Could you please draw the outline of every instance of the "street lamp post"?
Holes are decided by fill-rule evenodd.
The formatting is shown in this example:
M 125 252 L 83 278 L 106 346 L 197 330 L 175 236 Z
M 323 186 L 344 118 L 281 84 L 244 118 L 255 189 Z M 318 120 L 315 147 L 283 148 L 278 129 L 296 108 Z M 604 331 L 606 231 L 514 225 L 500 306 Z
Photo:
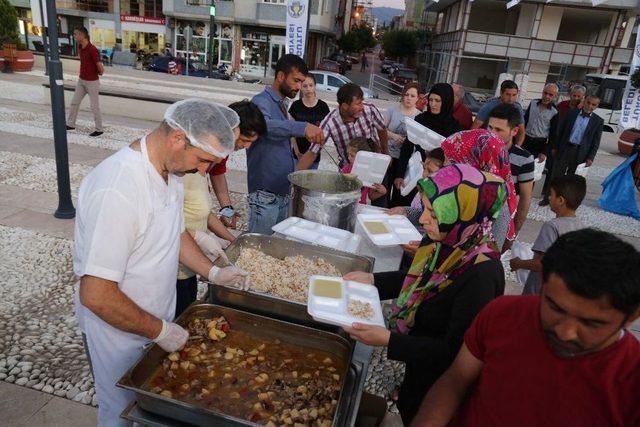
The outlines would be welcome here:
M 209 78 L 213 78 L 213 59 L 215 36 L 216 32 L 215 23 L 215 17 L 216 11 L 215 0 L 211 0 L 210 7 L 210 14 L 209 37 L 208 62 L 208 74 Z
M 66 128 L 62 64 L 59 57 L 58 44 L 58 32 L 56 19 L 57 15 L 55 0 L 46 0 L 49 42 L 49 76 L 54 137 L 54 142 L 59 203 L 54 216 L 61 219 L 75 218 L 75 210 L 71 197 L 68 152 Z

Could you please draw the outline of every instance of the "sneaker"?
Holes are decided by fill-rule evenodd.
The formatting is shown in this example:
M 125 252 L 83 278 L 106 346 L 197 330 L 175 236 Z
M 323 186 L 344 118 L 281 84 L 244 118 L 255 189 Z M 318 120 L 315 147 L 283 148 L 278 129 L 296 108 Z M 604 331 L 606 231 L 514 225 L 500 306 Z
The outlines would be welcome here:
M 540 206 L 548 206 L 549 204 L 549 200 L 545 198 L 546 199 L 542 199 L 538 204 Z
M 66 130 L 75 130 L 75 127 L 73 127 L 66 125 Z
M 101 131 L 95 131 L 88 135 L 91 137 L 96 137 L 101 135 L 105 132 Z

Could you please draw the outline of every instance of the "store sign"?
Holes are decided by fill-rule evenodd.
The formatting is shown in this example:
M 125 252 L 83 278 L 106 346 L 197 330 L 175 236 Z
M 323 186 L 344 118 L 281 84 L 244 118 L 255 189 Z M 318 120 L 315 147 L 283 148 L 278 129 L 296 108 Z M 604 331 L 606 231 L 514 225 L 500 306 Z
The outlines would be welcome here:
M 121 15 L 121 22 L 127 22 L 140 23 L 160 25 L 165 25 L 165 18 L 161 18 L 141 16 Z
M 287 6 L 286 29 L 286 52 L 294 54 L 304 58 L 304 56 L 307 32 L 307 28 L 309 9 L 309 0 L 287 0 Z
M 634 88 L 631 84 L 631 78 L 627 82 L 622 101 L 622 109 L 619 124 L 620 131 L 621 130 L 632 128 L 640 129 L 640 88 Z M 637 35 L 630 72 L 630 76 L 640 69 L 640 30 Z

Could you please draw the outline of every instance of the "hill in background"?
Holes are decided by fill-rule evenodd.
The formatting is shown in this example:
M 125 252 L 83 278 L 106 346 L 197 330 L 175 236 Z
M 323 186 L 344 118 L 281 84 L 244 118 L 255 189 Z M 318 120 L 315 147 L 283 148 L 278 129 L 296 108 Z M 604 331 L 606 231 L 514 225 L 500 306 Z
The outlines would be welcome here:
M 404 9 L 399 9 L 387 7 L 372 7 L 371 10 L 373 17 L 378 19 L 378 25 L 382 26 L 385 21 L 387 26 L 391 23 L 393 17 L 395 16 L 404 14 Z

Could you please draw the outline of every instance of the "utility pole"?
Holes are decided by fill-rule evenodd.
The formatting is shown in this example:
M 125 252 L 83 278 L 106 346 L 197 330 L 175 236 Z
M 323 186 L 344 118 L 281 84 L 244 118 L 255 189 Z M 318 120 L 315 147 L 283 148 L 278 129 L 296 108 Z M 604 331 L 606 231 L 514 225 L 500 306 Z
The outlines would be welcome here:
M 215 20 L 216 11 L 215 0 L 211 0 L 210 7 L 210 14 L 209 37 L 208 65 L 208 74 L 209 78 L 213 77 L 213 59 L 215 37 L 216 33 Z
M 70 219 L 75 217 L 75 209 L 72 202 L 70 184 L 68 150 L 67 142 L 62 65 L 59 57 L 58 42 L 57 14 L 55 0 L 46 0 L 49 42 L 49 77 L 54 138 L 55 157 L 56 163 L 59 204 L 54 216 L 61 219 Z

